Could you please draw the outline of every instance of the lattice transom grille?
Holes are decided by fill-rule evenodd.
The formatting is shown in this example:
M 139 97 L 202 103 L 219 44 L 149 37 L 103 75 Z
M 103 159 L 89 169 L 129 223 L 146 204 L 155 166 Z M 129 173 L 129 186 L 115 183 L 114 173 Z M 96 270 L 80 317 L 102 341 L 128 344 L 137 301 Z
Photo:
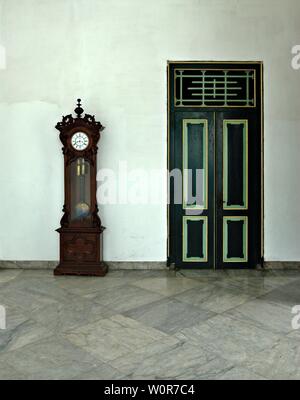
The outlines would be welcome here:
M 255 70 L 251 69 L 234 69 L 229 70 L 211 69 L 175 69 L 175 80 L 174 103 L 176 107 L 255 107 Z

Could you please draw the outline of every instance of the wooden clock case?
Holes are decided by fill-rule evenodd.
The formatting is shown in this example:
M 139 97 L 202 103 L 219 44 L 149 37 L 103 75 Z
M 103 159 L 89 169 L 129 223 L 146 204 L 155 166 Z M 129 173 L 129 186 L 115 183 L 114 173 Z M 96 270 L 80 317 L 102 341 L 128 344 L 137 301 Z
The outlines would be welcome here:
M 104 228 L 99 217 L 96 196 L 97 153 L 98 149 L 97 144 L 100 138 L 100 133 L 104 128 L 101 123 L 96 121 L 94 116 L 87 114 L 83 115 L 83 110 L 81 106 L 81 100 L 79 99 L 75 111 L 76 115 L 75 119 L 71 114 L 62 117 L 62 121 L 57 123 L 56 128 L 59 132 L 59 137 L 63 145 L 62 149 L 64 157 L 64 187 L 65 197 L 63 209 L 63 215 L 60 222 L 61 227 L 57 230 L 60 236 L 60 259 L 59 264 L 54 271 L 54 275 L 80 275 L 103 276 L 107 273 L 108 269 L 107 265 L 102 261 L 102 235 Z M 72 218 L 72 195 L 74 198 L 74 184 L 71 166 L 79 160 L 84 160 L 89 169 L 88 193 L 89 203 L 89 214 L 86 218 L 82 218 L 78 220 Z M 83 132 L 88 136 L 89 142 L 87 147 L 83 150 L 77 150 L 72 146 L 71 139 L 76 132 Z

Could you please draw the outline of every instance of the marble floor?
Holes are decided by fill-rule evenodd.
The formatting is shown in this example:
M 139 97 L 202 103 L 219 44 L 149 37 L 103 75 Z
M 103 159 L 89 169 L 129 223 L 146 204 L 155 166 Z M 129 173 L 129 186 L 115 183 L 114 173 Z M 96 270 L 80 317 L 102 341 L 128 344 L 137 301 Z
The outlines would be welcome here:
M 104 278 L 74 277 L 54 277 L 49 270 L 13 270 L 0 270 L 0 304 L 6 308 L 6 329 L 0 329 L 0 379 L 203 379 L 240 380 L 265 379 L 300 379 L 300 330 L 292 329 L 292 306 L 300 304 L 300 271 L 221 271 L 217 272 L 201 271 L 112 271 Z

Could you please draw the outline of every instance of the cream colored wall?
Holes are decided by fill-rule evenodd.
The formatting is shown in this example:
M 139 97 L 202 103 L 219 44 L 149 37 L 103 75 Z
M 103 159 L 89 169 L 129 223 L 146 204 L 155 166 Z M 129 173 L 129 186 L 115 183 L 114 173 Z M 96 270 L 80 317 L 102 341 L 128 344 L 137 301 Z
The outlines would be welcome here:
M 63 167 L 60 142 L 54 126 L 61 116 L 72 111 L 76 97 L 82 97 L 85 110 L 96 115 L 106 127 L 100 143 L 99 166 L 117 170 L 119 160 L 127 160 L 129 168 L 166 168 L 166 60 L 264 60 L 265 70 L 265 254 L 267 260 L 300 260 L 300 186 L 299 182 L 300 160 L 300 101 L 299 90 L 300 72 L 291 68 L 291 47 L 300 42 L 300 2 L 295 0 L 155 0 L 151 2 L 143 0 L 3 0 L 0 3 L 0 56 L 5 51 L 7 60 L 0 59 L 0 120 L 1 134 L 0 181 L 1 188 L 0 227 L 0 259 L 39 260 L 58 259 L 58 235 L 54 230 L 58 227 L 63 201 Z M 125 205 L 99 207 L 105 227 L 104 255 L 106 260 L 166 260 L 166 205 L 147 206 Z

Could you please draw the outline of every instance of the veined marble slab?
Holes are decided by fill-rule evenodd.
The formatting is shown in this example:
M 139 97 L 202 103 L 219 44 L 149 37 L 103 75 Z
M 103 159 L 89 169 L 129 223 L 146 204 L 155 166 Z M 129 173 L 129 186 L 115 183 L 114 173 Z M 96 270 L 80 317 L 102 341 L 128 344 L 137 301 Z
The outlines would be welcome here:
M 96 322 L 66 332 L 62 335 L 72 343 L 88 352 L 98 358 L 102 361 L 107 362 L 131 352 L 150 343 L 162 339 L 167 336 L 162 332 L 146 326 L 137 321 L 121 315 L 115 315 L 108 319 L 103 319 Z

